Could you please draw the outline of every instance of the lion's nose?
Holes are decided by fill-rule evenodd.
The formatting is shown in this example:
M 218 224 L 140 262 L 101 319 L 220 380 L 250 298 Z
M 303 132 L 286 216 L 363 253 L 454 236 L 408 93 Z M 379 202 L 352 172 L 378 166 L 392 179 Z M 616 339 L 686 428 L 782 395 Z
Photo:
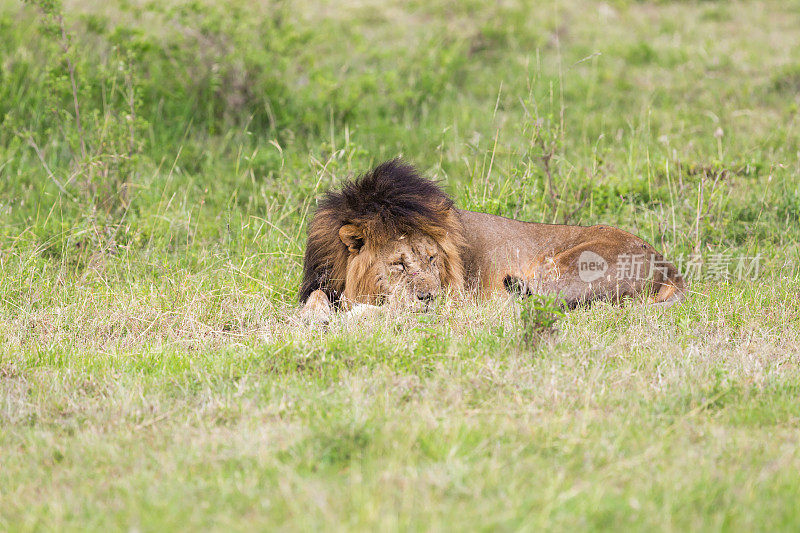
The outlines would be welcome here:
M 434 298 L 434 294 L 432 292 L 428 291 L 418 291 L 417 293 L 417 297 L 420 301 L 424 301 L 426 302 L 430 301 Z

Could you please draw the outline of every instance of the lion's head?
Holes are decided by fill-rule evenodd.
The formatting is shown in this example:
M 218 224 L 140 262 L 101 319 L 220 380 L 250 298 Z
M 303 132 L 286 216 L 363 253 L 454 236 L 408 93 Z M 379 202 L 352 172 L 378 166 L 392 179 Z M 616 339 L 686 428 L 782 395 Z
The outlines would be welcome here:
M 464 241 L 461 223 L 450 198 L 437 184 L 419 176 L 415 169 L 399 160 L 392 160 L 378 166 L 373 171 L 345 184 L 341 190 L 328 192 L 321 202 L 311 222 L 304 260 L 304 277 L 300 292 L 300 301 L 304 303 L 314 290 L 322 290 L 334 304 L 343 301 L 377 304 L 384 302 L 414 307 L 424 304 L 445 288 L 461 288 L 463 284 L 463 266 L 460 256 Z

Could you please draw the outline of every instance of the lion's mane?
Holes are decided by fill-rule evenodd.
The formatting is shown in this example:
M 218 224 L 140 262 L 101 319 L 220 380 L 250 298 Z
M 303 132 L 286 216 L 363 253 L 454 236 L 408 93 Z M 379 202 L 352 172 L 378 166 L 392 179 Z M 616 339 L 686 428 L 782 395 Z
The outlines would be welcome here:
M 334 304 L 343 294 L 347 272 L 349 251 L 338 235 L 343 225 L 352 224 L 359 228 L 367 242 L 382 245 L 404 234 L 422 232 L 434 239 L 442 250 L 444 259 L 443 285 L 460 289 L 463 284 L 463 266 L 461 258 L 464 240 L 461 222 L 453 206 L 453 200 L 434 182 L 420 176 L 414 168 L 397 158 L 381 164 L 371 171 L 354 180 L 346 182 L 340 190 L 329 191 L 322 199 L 310 223 L 304 261 L 304 270 L 299 299 L 304 303 L 314 290 L 321 289 Z

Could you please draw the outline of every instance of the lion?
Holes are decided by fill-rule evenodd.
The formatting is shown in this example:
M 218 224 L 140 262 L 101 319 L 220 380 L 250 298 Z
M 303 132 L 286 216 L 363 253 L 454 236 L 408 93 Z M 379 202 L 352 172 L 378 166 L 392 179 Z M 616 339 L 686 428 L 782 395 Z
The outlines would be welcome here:
M 412 165 L 396 158 L 383 163 L 362 176 L 324 194 L 309 225 L 299 298 L 302 305 L 301 316 L 310 321 L 327 321 L 335 311 L 387 304 L 398 309 L 425 310 L 437 296 L 447 291 L 486 298 L 505 293 L 552 295 L 570 309 L 603 300 L 618 304 L 631 297 L 666 307 L 685 298 L 686 286 L 676 267 L 644 240 L 621 229 L 605 225 L 585 226 L 526 222 L 495 215 L 458 209 L 438 184 L 421 176 Z

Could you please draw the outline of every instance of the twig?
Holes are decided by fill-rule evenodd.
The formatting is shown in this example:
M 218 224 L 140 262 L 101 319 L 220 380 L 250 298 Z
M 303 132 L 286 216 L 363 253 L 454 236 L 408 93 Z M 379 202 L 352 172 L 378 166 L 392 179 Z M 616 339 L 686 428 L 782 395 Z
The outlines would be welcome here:
M 56 177 L 50 168 L 45 159 L 38 145 L 30 135 L 24 135 L 20 132 L 17 131 L 16 134 L 21 137 L 25 138 L 30 147 L 33 148 L 42 165 L 49 177 L 56 185 L 61 192 L 73 199 L 75 198 L 68 192 L 60 181 Z
M 537 141 L 542 152 L 540 158 L 541 166 L 547 180 L 549 196 L 554 203 L 559 204 L 565 203 L 560 194 L 556 192 L 551 164 L 553 158 L 555 154 L 555 142 L 550 143 L 549 147 L 540 136 Z M 571 211 L 563 213 L 563 223 L 567 224 L 574 215 L 583 208 L 589 196 L 587 193 L 591 187 L 587 185 L 582 187 L 578 194 L 579 205 Z
M 550 163 L 554 154 L 554 147 L 551 145 L 547 150 L 544 140 L 540 138 L 539 143 L 542 150 L 542 154 L 541 158 L 543 170 L 547 178 L 548 184 L 548 191 L 550 196 L 553 201 L 559 201 L 560 199 L 554 189 L 552 172 Z
M 176 407 L 155 417 L 141 423 L 133 427 L 134 431 L 138 431 L 157 423 L 167 418 L 176 412 L 179 409 Z
M 86 159 L 87 154 L 79 107 L 78 92 L 78 88 L 75 76 L 75 67 L 69 56 L 69 36 L 66 31 L 65 25 L 61 14 L 56 14 L 55 18 L 59 26 L 61 34 L 61 46 L 67 65 L 72 89 L 73 103 L 75 111 L 76 125 L 78 130 L 81 147 L 81 152 L 83 159 Z
M 579 211 L 583 208 L 589 196 L 587 193 L 591 187 L 585 185 L 580 191 L 578 197 L 580 201 L 579 205 L 573 210 L 568 213 L 565 213 L 563 217 L 563 223 L 568 224 L 570 219 Z

